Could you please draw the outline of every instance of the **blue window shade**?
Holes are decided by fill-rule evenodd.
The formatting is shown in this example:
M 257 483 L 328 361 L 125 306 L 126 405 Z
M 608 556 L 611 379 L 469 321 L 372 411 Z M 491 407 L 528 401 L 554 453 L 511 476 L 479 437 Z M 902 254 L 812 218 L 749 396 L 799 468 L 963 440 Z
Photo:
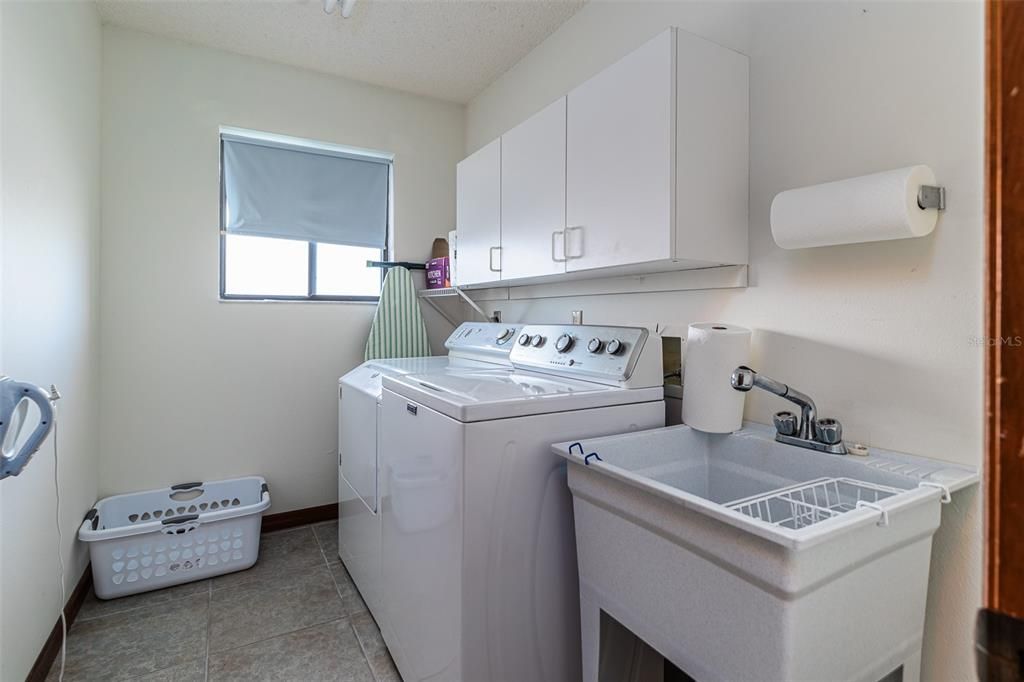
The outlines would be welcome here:
M 285 144 L 268 140 L 250 139 L 223 134 L 224 229 L 227 233 L 254 236 L 280 238 L 385 249 L 387 237 L 390 160 Z

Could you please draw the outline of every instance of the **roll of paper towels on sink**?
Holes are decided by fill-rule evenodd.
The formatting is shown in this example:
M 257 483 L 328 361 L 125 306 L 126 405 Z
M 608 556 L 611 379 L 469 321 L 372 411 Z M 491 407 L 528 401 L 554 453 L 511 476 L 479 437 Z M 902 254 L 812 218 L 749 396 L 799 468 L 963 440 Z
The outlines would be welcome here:
M 696 430 L 712 433 L 729 433 L 742 427 L 745 394 L 732 388 L 730 381 L 731 374 L 739 365 L 748 365 L 751 333 L 750 329 L 723 323 L 689 324 L 683 366 L 683 379 L 682 421 Z
M 909 167 L 780 192 L 772 201 L 770 222 L 774 240 L 781 248 L 794 249 L 925 236 L 933 231 L 938 215 L 938 208 L 921 208 L 918 203 L 918 192 L 922 186 L 935 186 L 935 173 L 926 165 Z

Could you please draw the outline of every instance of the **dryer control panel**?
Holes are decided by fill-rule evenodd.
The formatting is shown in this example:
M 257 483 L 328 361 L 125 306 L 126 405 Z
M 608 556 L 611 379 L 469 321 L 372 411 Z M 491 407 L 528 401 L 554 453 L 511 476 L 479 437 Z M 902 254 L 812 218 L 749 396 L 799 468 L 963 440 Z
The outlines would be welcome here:
M 445 345 L 451 356 L 479 359 L 494 362 L 498 361 L 507 362 L 511 350 L 514 346 L 523 325 L 485 322 L 464 322 L 446 340 Z
M 606 384 L 634 388 L 662 385 L 660 337 L 650 334 L 646 328 L 585 325 L 525 325 L 518 333 L 510 358 L 514 367 L 567 376 L 574 376 Z

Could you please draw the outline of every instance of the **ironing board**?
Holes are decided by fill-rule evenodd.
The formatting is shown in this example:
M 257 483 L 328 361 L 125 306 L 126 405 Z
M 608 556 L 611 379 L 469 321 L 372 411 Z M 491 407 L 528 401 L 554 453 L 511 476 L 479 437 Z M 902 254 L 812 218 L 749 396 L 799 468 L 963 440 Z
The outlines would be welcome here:
M 429 356 L 430 348 L 425 326 L 420 310 L 415 288 L 409 270 L 402 267 L 391 267 L 385 279 L 365 349 L 364 360 Z

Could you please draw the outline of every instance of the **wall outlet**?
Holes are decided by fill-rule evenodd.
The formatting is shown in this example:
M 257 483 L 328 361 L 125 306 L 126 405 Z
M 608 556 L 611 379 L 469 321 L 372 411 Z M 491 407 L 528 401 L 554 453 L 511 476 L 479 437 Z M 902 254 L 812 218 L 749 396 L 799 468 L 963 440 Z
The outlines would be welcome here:
M 583 325 L 583 310 L 575 310 L 571 312 L 571 323 L 574 325 Z

